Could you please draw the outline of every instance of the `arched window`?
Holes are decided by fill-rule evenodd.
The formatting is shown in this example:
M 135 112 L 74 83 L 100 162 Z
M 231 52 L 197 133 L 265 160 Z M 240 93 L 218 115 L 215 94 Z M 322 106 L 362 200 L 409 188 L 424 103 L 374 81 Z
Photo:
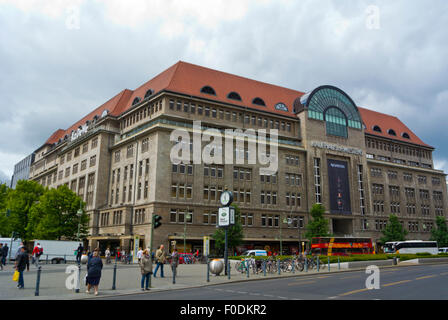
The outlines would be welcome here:
M 389 136 L 390 135 L 396 136 L 396 132 L 392 129 L 389 129 L 388 132 Z
M 236 92 L 230 92 L 227 96 L 228 100 L 229 99 L 235 100 L 242 101 L 242 99 L 240 95 Z
M 402 137 L 408 139 L 410 139 L 410 137 L 408 133 L 404 132 L 403 134 L 402 132 Z
M 326 131 L 327 135 L 331 135 L 338 136 L 346 138 L 348 137 L 347 128 L 347 117 L 339 108 L 333 107 L 326 108 L 325 115 L 324 114 L 326 125 Z
M 253 99 L 252 102 L 253 104 L 262 106 L 266 106 L 264 101 L 261 98 L 257 97 Z
M 281 103 L 277 103 L 275 106 L 275 109 L 277 110 L 286 111 L 287 113 L 288 109 L 288 108 L 284 103 L 280 102 Z
M 154 92 L 154 90 L 150 89 L 148 91 L 147 89 L 146 95 L 145 93 L 144 99 L 146 99 L 151 96 Z
M 213 95 L 216 95 L 216 93 L 214 89 L 212 87 L 208 86 L 204 86 L 201 90 L 201 94 L 202 93 Z
M 140 102 L 141 98 L 140 100 L 140 97 L 137 97 L 133 100 L 132 105 L 134 105 Z
M 380 132 L 381 133 L 382 132 L 381 128 L 377 125 L 373 126 L 373 131 Z

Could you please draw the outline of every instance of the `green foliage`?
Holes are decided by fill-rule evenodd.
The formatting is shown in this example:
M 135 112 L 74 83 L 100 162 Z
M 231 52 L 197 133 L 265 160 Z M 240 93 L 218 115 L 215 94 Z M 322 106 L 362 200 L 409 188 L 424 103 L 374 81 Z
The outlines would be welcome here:
M 12 229 L 11 231 L 9 220 L 7 216 L 8 215 L 7 200 L 8 194 L 11 190 L 5 185 L 7 184 L 0 184 L 0 236 L 7 237 L 11 235 Z
M 85 238 L 87 235 L 88 217 L 84 210 L 81 217 L 78 217 L 77 212 L 83 205 L 81 199 L 72 191 L 66 186 L 62 185 L 56 189 L 51 189 L 47 191 L 40 197 L 40 201 L 30 211 L 29 223 L 26 230 L 36 239 L 59 240 L 63 239 L 76 240 L 78 231 L 78 223 L 80 223 L 80 238 Z
M 431 236 L 430 240 L 435 241 L 437 241 L 438 245 L 438 247 L 448 247 L 448 229 L 446 221 L 444 217 L 438 216 L 436 219 L 436 228 L 434 228 L 431 232 Z
M 314 204 L 311 209 L 310 214 L 312 218 L 306 227 L 305 237 L 310 240 L 314 237 L 322 237 L 329 236 L 329 224 L 328 220 L 323 217 L 325 210 L 324 206 L 320 204 Z
M 16 233 L 16 237 L 20 238 L 24 241 L 30 240 L 32 236 L 27 229 L 31 209 L 39 200 L 45 191 L 44 187 L 34 181 L 23 180 L 19 180 L 15 189 L 9 191 L 6 202 L 6 206 L 10 211 L 10 215 L 6 218 L 10 229 Z
M 231 204 L 235 209 L 235 224 L 228 229 L 228 244 L 229 252 L 233 251 L 231 249 L 241 244 L 244 236 L 243 229 L 241 222 L 241 216 L 239 207 L 235 204 Z M 223 252 L 225 248 L 225 232 L 224 228 L 218 228 L 215 232 L 212 237 L 215 241 L 215 247 L 218 251 Z
M 383 237 L 379 241 L 383 244 L 387 242 L 394 241 L 405 241 L 405 238 L 408 232 L 403 228 L 399 221 L 397 216 L 395 215 L 390 215 L 389 220 L 384 231 L 383 232 Z

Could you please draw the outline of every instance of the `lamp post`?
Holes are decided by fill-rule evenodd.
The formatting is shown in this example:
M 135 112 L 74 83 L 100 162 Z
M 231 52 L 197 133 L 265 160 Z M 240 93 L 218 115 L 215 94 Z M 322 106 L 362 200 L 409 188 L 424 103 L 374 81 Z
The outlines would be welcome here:
M 79 242 L 80 226 L 81 221 L 81 217 L 83 213 L 83 211 L 81 207 L 81 201 L 80 203 L 80 207 L 78 211 L 77 210 L 77 215 L 79 218 L 78 225 L 77 240 Z
M 186 232 L 187 220 L 189 220 L 191 218 L 191 214 L 187 211 L 184 217 L 184 253 L 186 253 Z

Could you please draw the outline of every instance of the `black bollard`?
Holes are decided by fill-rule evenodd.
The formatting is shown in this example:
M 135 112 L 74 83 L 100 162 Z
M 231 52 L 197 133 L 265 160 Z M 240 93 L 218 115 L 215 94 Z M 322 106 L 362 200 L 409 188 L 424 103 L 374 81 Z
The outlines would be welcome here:
M 171 283 L 175 284 L 176 282 L 175 283 L 176 272 L 176 268 L 173 264 L 172 266 L 173 280 L 173 282 Z
M 207 282 L 211 281 L 210 280 L 209 278 L 210 270 L 210 263 L 208 257 L 207 258 Z
M 265 277 L 266 275 L 266 263 L 267 263 L 265 259 L 263 262 L 263 271 Z
M 230 264 L 230 259 L 228 262 L 228 269 L 227 267 L 228 273 L 228 278 L 230 281 L 231 277 L 231 273 Z
M 35 296 L 39 296 L 39 290 L 40 282 L 41 270 L 41 266 L 38 266 L 36 282 Z
M 113 273 L 113 279 L 112 290 L 116 290 L 116 278 L 117 264 L 117 260 L 115 260 L 114 268 Z

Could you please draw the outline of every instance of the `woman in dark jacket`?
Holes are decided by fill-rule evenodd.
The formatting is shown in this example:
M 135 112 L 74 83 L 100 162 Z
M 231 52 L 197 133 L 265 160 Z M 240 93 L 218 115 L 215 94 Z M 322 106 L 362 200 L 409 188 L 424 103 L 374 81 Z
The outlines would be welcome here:
M 87 277 L 86 281 L 87 283 L 87 289 L 86 293 L 90 293 L 90 290 L 92 286 L 94 287 L 95 295 L 98 295 L 98 288 L 101 276 L 101 272 L 103 267 L 103 264 L 101 259 L 99 256 L 99 252 L 96 248 L 93 253 L 92 258 L 88 261 L 87 268 Z

